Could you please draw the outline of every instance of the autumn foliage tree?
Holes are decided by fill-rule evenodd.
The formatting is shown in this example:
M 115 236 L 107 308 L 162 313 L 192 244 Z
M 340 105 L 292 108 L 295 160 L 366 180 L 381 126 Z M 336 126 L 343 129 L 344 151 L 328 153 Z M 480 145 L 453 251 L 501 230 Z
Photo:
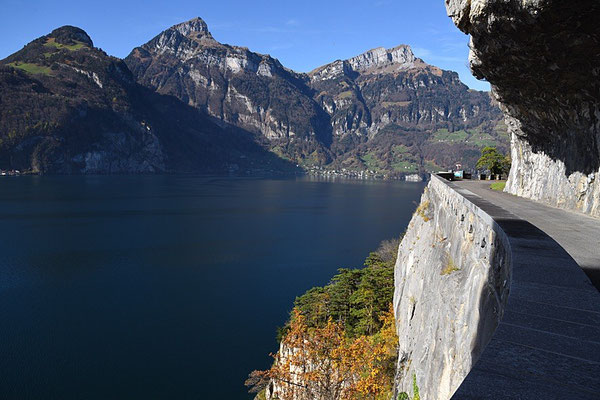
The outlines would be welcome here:
M 268 393 L 271 399 L 289 400 L 390 399 L 397 358 L 397 338 L 391 301 L 393 294 L 393 272 L 399 240 L 385 242 L 367 257 L 364 269 L 341 269 L 328 286 L 314 288 L 297 298 L 288 323 L 280 332 L 280 350 L 274 356 L 274 363 L 268 371 L 253 371 L 246 383 L 255 392 Z

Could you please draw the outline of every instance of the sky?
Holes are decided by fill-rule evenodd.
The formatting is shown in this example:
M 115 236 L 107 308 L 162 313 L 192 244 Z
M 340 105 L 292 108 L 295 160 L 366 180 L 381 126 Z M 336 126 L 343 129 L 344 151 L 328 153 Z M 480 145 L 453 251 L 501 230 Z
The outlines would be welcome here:
M 391 48 L 401 44 L 409 44 L 416 55 L 432 65 L 458 72 L 461 80 L 472 89 L 489 90 L 489 83 L 474 79 L 468 68 L 468 37 L 458 30 L 447 16 L 443 0 L 364 0 L 360 1 L 316 0 L 291 1 L 287 0 L 219 0 L 207 1 L 172 0 L 118 1 L 114 0 L 94 1 L 77 0 L 43 1 L 0 0 L 0 60 L 17 51 L 29 42 L 63 25 L 73 25 L 82 28 L 90 35 L 95 45 L 111 55 L 123 58 L 135 47 L 141 45 L 172 25 L 197 17 L 204 19 L 215 39 L 223 43 L 247 47 L 251 50 L 278 58 L 284 66 L 300 72 L 306 72 L 338 59 L 346 59 L 377 47 Z

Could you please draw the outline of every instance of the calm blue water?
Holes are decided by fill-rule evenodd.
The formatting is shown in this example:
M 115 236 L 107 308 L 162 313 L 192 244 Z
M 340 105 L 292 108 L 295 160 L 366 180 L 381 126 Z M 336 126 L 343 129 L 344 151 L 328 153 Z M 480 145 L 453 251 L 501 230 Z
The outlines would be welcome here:
M 275 327 L 283 323 L 295 297 L 312 286 L 325 284 L 339 267 L 360 266 L 366 255 L 382 240 L 396 236 L 404 230 L 425 185 L 399 182 L 323 182 L 306 179 L 270 180 L 176 176 L 120 176 L 112 177 L 0 177 L 0 399 L 248 399 L 243 382 L 252 369 L 267 369 L 270 363 L 268 353 L 276 350 Z

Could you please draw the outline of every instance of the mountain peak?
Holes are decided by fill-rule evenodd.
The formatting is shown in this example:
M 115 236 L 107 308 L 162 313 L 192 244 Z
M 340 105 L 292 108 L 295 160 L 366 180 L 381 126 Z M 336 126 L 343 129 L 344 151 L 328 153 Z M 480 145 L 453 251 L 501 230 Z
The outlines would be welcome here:
M 400 45 L 390 49 L 386 49 L 383 47 L 372 49 L 364 53 L 349 59 L 348 62 L 355 71 L 361 72 L 375 68 L 393 67 L 395 69 L 404 69 L 413 67 L 417 60 L 409 45 Z
M 190 20 L 173 26 L 174 27 L 169 28 L 178 32 L 184 36 L 196 39 L 213 39 L 211 34 L 205 21 L 199 17 L 197 17 Z
M 91 39 L 87 33 L 83 29 L 73 26 L 67 25 L 58 28 L 52 31 L 47 37 L 54 38 L 56 42 L 62 44 L 67 45 L 71 45 L 80 42 L 90 47 L 93 47 L 93 43 Z
M 367 74 L 394 73 L 398 71 L 414 69 L 419 69 L 428 66 L 423 61 L 415 56 L 409 45 L 402 44 L 390 49 L 382 47 L 374 48 L 354 57 L 344 60 L 338 60 L 334 62 L 318 68 L 309 73 L 310 79 L 321 80 L 328 80 L 343 74 L 347 74 L 349 70 L 361 74 Z

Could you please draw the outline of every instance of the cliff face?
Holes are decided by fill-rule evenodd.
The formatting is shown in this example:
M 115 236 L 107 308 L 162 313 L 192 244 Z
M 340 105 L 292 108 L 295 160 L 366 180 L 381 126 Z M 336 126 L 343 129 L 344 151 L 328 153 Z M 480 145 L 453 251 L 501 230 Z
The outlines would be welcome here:
M 569 3 L 557 0 L 535 0 L 513 1 L 487 0 L 470 1 L 462 0 L 446 0 L 447 11 L 457 26 L 464 32 L 471 35 L 470 66 L 476 77 L 488 79 L 504 111 L 512 138 L 511 152 L 513 165 L 506 188 L 508 192 L 548 203 L 559 207 L 577 210 L 600 217 L 600 36 L 596 21 L 600 20 L 600 3 L 594 0 L 585 0 Z
M 504 233 L 489 216 L 450 188 L 437 177 L 433 176 L 423 195 L 400 246 L 395 272 L 394 306 L 399 340 L 399 360 L 397 376 L 397 391 L 411 393 L 414 375 L 423 399 L 449 399 L 481 354 L 501 319 L 509 292 L 511 267 L 510 247 Z

